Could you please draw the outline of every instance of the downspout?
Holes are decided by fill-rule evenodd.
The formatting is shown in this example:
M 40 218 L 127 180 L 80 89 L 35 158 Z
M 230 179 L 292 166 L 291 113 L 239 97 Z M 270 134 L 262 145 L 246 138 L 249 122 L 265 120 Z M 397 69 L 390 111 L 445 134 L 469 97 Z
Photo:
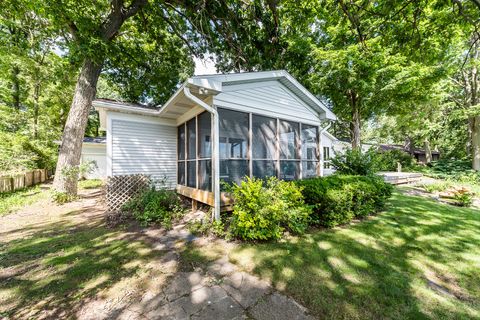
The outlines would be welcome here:
M 184 93 L 187 98 L 207 111 L 212 115 L 213 140 L 212 149 L 213 175 L 213 181 L 214 203 L 214 216 L 215 220 L 220 221 L 220 178 L 219 171 L 220 173 L 219 158 L 219 119 L 217 110 L 200 99 L 192 94 L 186 85 L 184 88 Z
M 320 159 L 320 176 L 324 176 L 324 160 L 323 141 L 323 134 L 331 127 L 332 123 L 330 122 L 328 125 L 322 128 L 319 125 L 319 128 L 321 128 L 319 137 Z

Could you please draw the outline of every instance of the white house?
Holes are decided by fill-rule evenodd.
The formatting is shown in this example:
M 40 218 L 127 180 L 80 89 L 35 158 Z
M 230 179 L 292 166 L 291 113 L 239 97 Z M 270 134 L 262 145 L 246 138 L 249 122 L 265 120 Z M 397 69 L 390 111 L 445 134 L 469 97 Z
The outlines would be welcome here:
M 328 108 L 285 71 L 275 71 L 199 76 L 190 77 L 161 108 L 149 108 L 138 105 L 99 99 L 92 103 L 99 113 L 101 126 L 106 132 L 106 176 L 140 173 L 151 175 L 153 179 L 163 180 L 178 192 L 193 199 L 213 206 L 217 218 L 226 200 L 221 192 L 221 181 L 238 182 L 245 176 L 267 177 L 274 176 L 287 180 L 299 179 L 324 175 L 324 155 L 330 156 L 334 137 L 325 132 L 336 117 Z
M 95 164 L 91 169 L 91 171 L 87 172 L 83 178 L 92 179 L 102 179 L 107 176 L 106 145 L 106 137 L 102 137 L 92 138 L 87 137 L 83 139 L 81 158 L 81 163 L 85 163 L 92 162 Z

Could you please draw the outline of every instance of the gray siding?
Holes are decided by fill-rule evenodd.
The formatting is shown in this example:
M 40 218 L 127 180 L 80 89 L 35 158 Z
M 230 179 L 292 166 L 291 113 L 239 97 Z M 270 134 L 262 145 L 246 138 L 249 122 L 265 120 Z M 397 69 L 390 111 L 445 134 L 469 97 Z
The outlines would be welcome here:
M 214 97 L 214 104 L 218 106 L 222 106 L 233 109 L 287 119 L 301 121 L 310 123 L 319 121 L 316 114 L 292 92 L 278 81 L 269 81 L 262 84 L 244 84 L 228 86 L 223 87 L 225 91 Z
M 150 175 L 153 179 L 158 180 L 166 178 L 167 182 L 167 187 L 176 187 L 176 127 L 161 124 L 145 123 L 112 119 L 112 175 L 121 175 L 141 173 Z

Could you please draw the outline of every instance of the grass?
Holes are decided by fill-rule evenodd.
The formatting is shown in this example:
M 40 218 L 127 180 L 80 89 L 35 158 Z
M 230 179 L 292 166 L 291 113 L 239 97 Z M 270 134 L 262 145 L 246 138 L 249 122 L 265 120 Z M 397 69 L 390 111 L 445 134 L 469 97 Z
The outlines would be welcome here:
M 25 206 L 30 205 L 40 200 L 48 197 L 49 193 L 42 190 L 39 185 L 33 187 L 6 193 L 0 193 L 0 216 L 13 212 Z
M 129 277 L 137 278 L 140 273 L 146 273 L 142 268 L 150 261 L 158 257 L 158 252 L 154 254 L 144 242 L 130 236 L 121 230 L 108 229 L 98 222 L 79 225 L 57 222 L 29 236 L 0 245 L 0 270 L 11 274 L 6 277 L 0 277 L 0 317 L 37 318 L 42 316 L 42 312 L 49 310 L 53 312 L 50 318 L 73 318 L 75 309 L 82 305 L 101 290 L 111 287 L 123 279 Z
M 103 185 L 103 181 L 100 179 L 91 179 L 87 180 L 80 180 L 78 183 L 79 190 L 80 189 L 94 189 L 101 188 Z
M 285 291 L 307 307 L 317 316 L 323 319 L 467 319 L 480 318 L 480 211 L 449 206 L 425 198 L 409 196 L 396 192 L 390 202 L 388 210 L 370 219 L 344 227 L 330 230 L 317 230 L 301 237 L 292 237 L 277 243 L 243 244 L 228 253 L 230 261 L 271 281 L 277 288 Z M 183 253 L 190 259 L 209 259 L 208 255 L 220 249 L 205 246 L 192 248 L 195 252 Z M 207 258 L 197 258 L 203 255 Z

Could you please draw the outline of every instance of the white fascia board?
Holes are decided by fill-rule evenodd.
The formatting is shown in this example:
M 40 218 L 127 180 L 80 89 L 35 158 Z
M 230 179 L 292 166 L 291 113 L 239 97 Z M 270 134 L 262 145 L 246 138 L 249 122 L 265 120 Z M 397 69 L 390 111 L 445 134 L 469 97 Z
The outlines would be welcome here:
M 100 112 L 100 110 L 108 110 L 127 113 L 131 113 L 145 115 L 157 115 L 159 114 L 161 109 L 159 110 L 152 110 L 140 107 L 137 107 L 120 103 L 112 102 L 108 102 L 104 101 L 94 100 L 92 104 L 96 110 Z

